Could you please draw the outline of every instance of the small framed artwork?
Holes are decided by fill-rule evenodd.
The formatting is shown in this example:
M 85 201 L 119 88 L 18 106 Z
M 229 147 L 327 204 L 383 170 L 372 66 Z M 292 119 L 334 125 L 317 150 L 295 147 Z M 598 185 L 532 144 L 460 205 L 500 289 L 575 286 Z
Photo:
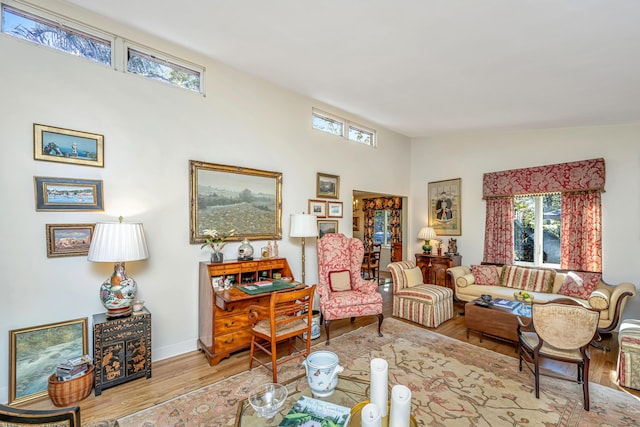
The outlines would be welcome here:
M 38 124 L 34 124 L 34 159 L 39 160 L 89 166 L 104 167 L 104 135 L 73 130 Z
M 46 224 L 47 246 L 47 257 L 87 256 L 94 230 L 96 224 Z
M 353 217 L 353 231 L 360 231 L 360 217 Z
M 428 200 L 429 226 L 433 227 L 439 237 L 441 235 L 461 236 L 461 178 L 453 179 L 428 183 Z
M 36 211 L 103 211 L 103 187 L 102 180 L 73 179 L 63 178 L 41 177 L 34 177 L 36 209 Z
M 330 218 L 342 218 L 343 216 L 343 203 L 341 202 L 328 202 L 328 215 L 326 215 Z
M 9 330 L 10 375 L 9 404 L 15 404 L 31 400 L 46 395 L 48 391 L 48 378 L 55 370 L 57 364 L 64 360 L 88 354 L 88 346 L 87 333 L 88 317 L 68 321 L 14 330 Z
M 340 177 L 335 175 L 331 175 L 322 173 L 317 173 L 317 192 L 316 197 L 339 199 L 339 185 Z
M 313 200 L 309 199 L 308 204 L 308 213 L 315 216 L 319 218 L 324 218 L 327 216 L 326 212 L 326 208 L 327 202 L 323 200 Z
M 336 220 L 319 220 L 317 221 L 318 227 L 318 237 L 321 238 L 324 234 L 333 233 L 338 233 L 338 221 Z

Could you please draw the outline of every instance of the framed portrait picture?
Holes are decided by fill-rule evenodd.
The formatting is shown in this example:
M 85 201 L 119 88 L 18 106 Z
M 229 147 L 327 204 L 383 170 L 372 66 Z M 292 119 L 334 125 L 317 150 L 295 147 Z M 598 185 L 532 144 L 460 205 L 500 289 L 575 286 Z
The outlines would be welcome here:
M 326 207 L 327 203 L 323 200 L 313 200 L 309 199 L 308 204 L 308 213 L 315 216 L 319 218 L 324 218 L 327 216 L 326 211 Z
M 328 213 L 327 217 L 332 218 L 342 218 L 343 216 L 343 203 L 341 202 L 329 202 L 327 203 L 328 207 Z
M 461 178 L 453 179 L 428 183 L 428 198 L 429 226 L 433 227 L 437 235 L 446 235 L 457 236 L 461 235 Z
M 319 220 L 317 221 L 318 227 L 318 238 L 321 238 L 324 234 L 331 233 L 338 233 L 338 221 L 336 220 Z
M 9 330 L 10 375 L 9 404 L 16 404 L 37 398 L 48 394 L 48 378 L 55 370 L 57 364 L 67 359 L 88 354 L 87 328 L 88 322 L 87 317 L 63 322 L 14 330 Z
M 103 187 L 102 180 L 75 179 L 65 178 L 41 177 L 34 177 L 36 211 L 103 211 Z
M 335 175 L 331 175 L 322 173 L 317 173 L 317 192 L 316 197 L 339 199 L 339 185 L 340 177 Z
M 87 256 L 93 235 L 95 224 L 46 224 L 47 248 L 47 257 Z
M 61 128 L 39 124 L 34 124 L 34 159 L 39 160 L 89 166 L 104 167 L 104 135 Z
M 282 214 L 282 173 L 240 167 L 215 164 L 191 160 L 189 164 L 190 168 L 190 243 L 205 243 L 204 229 L 223 231 L 234 229 L 236 233 L 227 240 L 266 240 L 282 238 L 281 218 Z

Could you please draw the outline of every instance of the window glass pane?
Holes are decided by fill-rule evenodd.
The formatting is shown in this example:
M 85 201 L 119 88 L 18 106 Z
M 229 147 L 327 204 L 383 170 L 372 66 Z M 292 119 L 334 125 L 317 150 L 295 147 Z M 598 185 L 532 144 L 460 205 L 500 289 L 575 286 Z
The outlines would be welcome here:
M 315 129 L 333 134 L 339 136 L 343 136 L 343 123 L 333 119 L 326 117 L 320 115 L 316 113 L 313 113 L 312 118 L 312 127 Z
M 201 73 L 197 71 L 155 57 L 129 48 L 128 51 L 127 71 L 139 75 L 157 80 L 197 92 L 201 92 Z
M 542 222 L 543 226 L 543 263 L 560 264 L 560 242 L 561 220 L 561 194 L 555 194 L 553 195 L 541 196 L 542 200 L 543 218 Z
M 390 230 L 388 218 L 389 218 L 389 211 L 383 210 L 375 210 L 374 213 L 374 243 L 384 245 L 388 245 L 390 240 Z
M 353 141 L 360 142 L 369 145 L 373 145 L 373 132 L 368 131 L 349 125 L 349 133 L 348 138 Z
M 20 38 L 45 46 L 53 48 L 107 65 L 111 66 L 111 46 L 110 42 L 68 27 L 63 27 L 59 24 L 13 8 L 2 6 L 2 32 Z
M 534 244 L 535 222 L 535 202 L 534 197 L 519 197 L 514 199 L 514 245 L 515 261 L 534 263 Z

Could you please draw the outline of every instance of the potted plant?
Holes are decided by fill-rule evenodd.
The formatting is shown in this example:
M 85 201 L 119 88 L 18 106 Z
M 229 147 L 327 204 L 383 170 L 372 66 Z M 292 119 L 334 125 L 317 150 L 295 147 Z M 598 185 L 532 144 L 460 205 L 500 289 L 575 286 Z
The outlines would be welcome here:
M 205 236 L 205 243 L 201 247 L 201 249 L 208 246 L 212 249 L 211 259 L 211 263 L 218 263 L 223 262 L 224 257 L 221 251 L 226 244 L 226 239 L 227 239 L 235 234 L 235 229 L 232 229 L 225 233 L 221 233 L 214 229 L 206 229 L 202 232 Z

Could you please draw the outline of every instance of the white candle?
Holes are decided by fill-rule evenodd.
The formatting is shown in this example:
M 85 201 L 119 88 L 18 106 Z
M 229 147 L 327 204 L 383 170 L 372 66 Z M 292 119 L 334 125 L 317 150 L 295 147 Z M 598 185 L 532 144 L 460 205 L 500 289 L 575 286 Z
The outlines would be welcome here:
M 379 358 L 375 358 L 371 360 L 370 367 L 371 367 L 370 380 L 370 401 L 378 406 L 382 417 L 388 416 L 388 363 L 383 359 Z
M 382 417 L 379 409 L 377 405 L 372 403 L 368 403 L 363 407 L 361 414 L 361 427 L 381 427 L 382 423 Z
M 390 417 L 389 427 L 410 427 L 410 422 L 411 398 L 411 393 L 410 389 L 403 385 L 394 385 L 392 391 Z

